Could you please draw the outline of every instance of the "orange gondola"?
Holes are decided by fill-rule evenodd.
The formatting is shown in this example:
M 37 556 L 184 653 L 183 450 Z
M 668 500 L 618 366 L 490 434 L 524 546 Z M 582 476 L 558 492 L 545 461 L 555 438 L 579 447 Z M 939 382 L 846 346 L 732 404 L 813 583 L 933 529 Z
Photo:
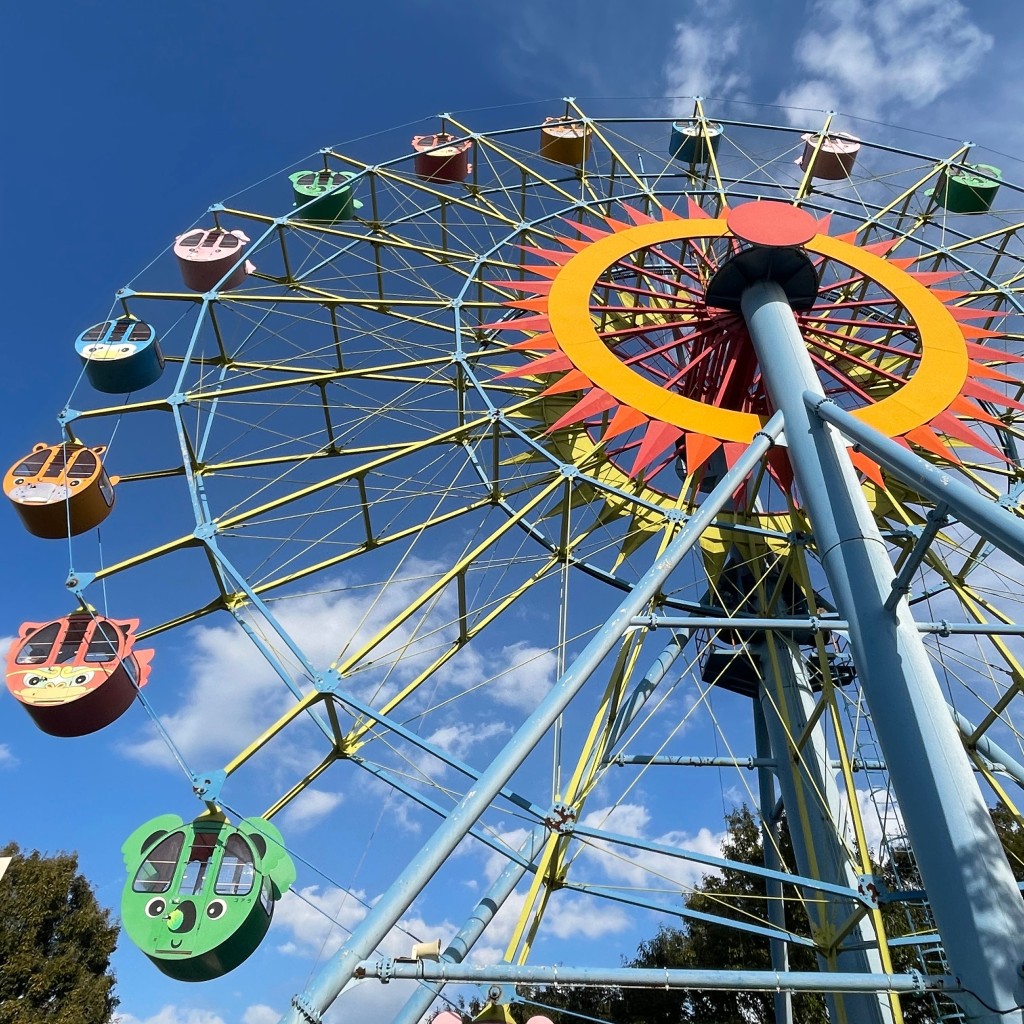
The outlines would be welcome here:
M 547 159 L 570 166 L 579 166 L 585 161 L 588 152 L 590 137 L 593 129 L 582 121 L 568 117 L 554 116 L 546 117 L 541 127 L 540 146 L 540 155 Z
M 108 477 L 100 457 L 106 449 L 102 446 L 90 448 L 76 442 L 64 442 L 51 445 L 41 443 L 34 446 L 31 453 L 14 464 L 4 477 L 3 490 L 14 506 L 27 530 L 35 536 L 50 539 L 58 539 L 83 533 L 100 524 L 109 514 L 114 504 L 114 487 L 118 481 L 118 477 Z

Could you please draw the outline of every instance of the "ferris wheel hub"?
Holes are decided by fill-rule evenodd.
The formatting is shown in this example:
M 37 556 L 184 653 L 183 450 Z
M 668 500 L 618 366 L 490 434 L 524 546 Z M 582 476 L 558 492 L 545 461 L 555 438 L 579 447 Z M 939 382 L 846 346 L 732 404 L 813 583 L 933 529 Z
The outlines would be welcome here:
M 804 245 L 812 239 L 819 229 L 818 221 L 806 211 L 789 203 L 770 200 L 761 200 L 742 204 L 731 209 L 726 216 L 726 222 L 731 233 L 740 239 L 754 245 L 770 247 L 791 247 Z

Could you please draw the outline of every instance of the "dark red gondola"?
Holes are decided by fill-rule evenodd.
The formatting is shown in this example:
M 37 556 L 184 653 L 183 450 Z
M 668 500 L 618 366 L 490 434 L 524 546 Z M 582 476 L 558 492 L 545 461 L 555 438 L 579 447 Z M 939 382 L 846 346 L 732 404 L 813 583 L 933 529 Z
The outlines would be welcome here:
M 133 702 L 138 688 L 147 682 L 153 650 L 134 650 L 134 634 L 140 620 L 113 620 L 84 611 L 45 623 L 24 623 L 8 653 L 6 673 L 7 688 L 26 709 L 40 729 L 49 734 L 63 737 L 85 735 L 100 729 L 118 718 Z
M 415 153 L 414 165 L 416 176 L 423 180 L 433 182 L 455 183 L 465 181 L 472 169 L 469 159 L 469 152 L 472 146 L 472 141 L 468 139 L 458 141 L 451 135 L 443 131 L 433 135 L 413 136 L 412 147 Z

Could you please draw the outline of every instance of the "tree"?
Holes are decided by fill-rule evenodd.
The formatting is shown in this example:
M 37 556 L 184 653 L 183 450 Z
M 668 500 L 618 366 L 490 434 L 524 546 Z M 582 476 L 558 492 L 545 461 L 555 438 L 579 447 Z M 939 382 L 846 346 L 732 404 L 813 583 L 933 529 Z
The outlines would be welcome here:
M 754 934 L 693 918 L 683 929 L 661 928 L 653 939 L 641 943 L 630 966 L 754 970 L 771 970 L 768 942 Z M 773 995 L 765 992 L 734 992 L 714 990 L 689 990 L 672 992 L 648 991 L 633 1002 L 639 1012 L 628 1019 L 657 1024 L 746 1024 L 753 1021 L 774 1021 Z M 767 914 L 767 895 L 763 879 L 736 868 L 726 868 L 718 875 L 706 875 L 686 900 L 687 909 L 741 922 L 765 921 Z M 746 806 L 731 811 L 726 818 L 726 836 L 722 848 L 722 855 L 735 863 L 760 866 L 764 862 L 760 826 Z M 828 1020 L 821 995 L 802 993 L 793 995 L 794 1018 L 805 1024 L 815 1024 Z M 792 890 L 785 892 L 786 927 L 792 932 L 807 934 L 808 922 L 803 906 Z M 790 970 L 815 970 L 816 960 L 812 950 L 802 946 L 791 946 L 789 956 Z M 793 863 L 788 828 L 780 828 L 781 856 L 785 863 Z
M 606 1007 L 609 1013 L 588 1015 L 627 1024 L 747 1024 L 774 1021 L 772 993 L 704 990 L 632 989 L 601 988 L 586 991 L 588 1005 Z M 754 934 L 696 919 L 689 919 L 683 928 L 660 927 L 656 935 L 640 943 L 635 957 L 625 961 L 625 966 L 643 968 L 771 969 L 768 942 Z M 718 875 L 704 877 L 687 899 L 687 909 L 737 921 L 764 921 L 767 915 L 767 896 L 763 880 L 736 868 L 726 868 Z M 727 833 L 722 849 L 722 856 L 741 864 L 764 865 L 760 828 L 749 808 L 741 807 L 726 816 Z M 532 989 L 525 997 L 550 1006 L 579 1012 L 582 989 Z M 818 1024 L 827 1020 L 823 998 L 818 994 L 803 993 L 794 995 L 794 1018 L 804 1024 Z M 809 923 L 799 899 L 785 899 L 788 929 L 806 935 Z M 805 947 L 791 947 L 790 968 L 794 970 L 814 970 L 817 964 L 812 950 Z M 793 863 L 788 829 L 781 828 L 782 859 Z M 571 1024 L 573 1016 L 552 1014 L 556 1024 Z
M 578 1024 L 577 1014 L 622 1024 L 774 1024 L 774 1009 L 771 993 L 696 990 L 542 987 L 524 987 L 523 998 L 554 1008 L 546 1012 L 556 1024 Z M 645 968 L 771 969 L 769 945 L 758 935 L 691 918 L 681 928 L 660 926 L 656 934 L 640 943 L 635 957 L 624 961 L 625 966 Z M 727 868 L 717 875 L 706 875 L 685 901 L 688 909 L 728 919 L 763 921 L 766 917 L 766 891 L 762 880 L 735 868 Z M 743 806 L 727 815 L 723 856 L 737 863 L 761 866 L 764 862 L 760 827 L 750 810 Z M 889 938 L 930 930 L 933 924 L 921 903 L 892 902 L 882 908 L 883 921 Z M 1024 831 L 1012 812 L 1000 805 L 990 811 L 1018 882 L 1024 879 Z M 943 997 L 902 997 L 902 1007 L 906 1024 L 927 1024 L 956 1009 Z M 909 847 L 890 852 L 887 868 L 877 871 L 893 887 L 898 874 L 902 888 L 919 889 L 922 885 Z M 796 993 L 793 998 L 793 1017 L 802 1024 L 823 1024 L 828 1020 L 824 999 L 818 994 Z M 808 918 L 794 890 L 784 891 L 787 930 L 808 935 Z M 790 970 L 813 971 L 818 965 L 813 951 L 806 946 L 789 946 Z M 893 949 L 893 969 L 900 973 L 922 968 L 914 948 L 905 946 Z M 780 829 L 780 851 L 783 863 L 794 864 L 789 831 L 783 818 Z
M 13 857 L 0 886 L 0 1024 L 107 1024 L 118 1002 L 113 992 L 115 978 L 108 964 L 117 942 L 118 926 L 111 922 L 110 912 L 100 906 L 88 881 L 79 873 L 77 855 L 65 853 L 46 857 L 36 851 L 26 855 L 13 843 L 0 850 L 0 855 Z
M 1024 881 L 1024 830 L 1021 826 L 1012 812 L 1004 804 L 999 804 L 991 810 L 991 815 L 998 834 L 1001 840 L 1013 873 L 1018 882 Z

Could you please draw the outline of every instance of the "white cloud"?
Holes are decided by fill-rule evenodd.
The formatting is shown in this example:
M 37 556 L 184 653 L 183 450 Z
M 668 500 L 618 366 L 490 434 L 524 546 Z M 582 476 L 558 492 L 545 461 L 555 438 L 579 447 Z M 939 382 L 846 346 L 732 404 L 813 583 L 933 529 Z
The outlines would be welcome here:
M 548 910 L 544 916 L 544 934 L 563 939 L 585 938 L 594 939 L 623 931 L 631 923 L 627 913 L 618 905 L 597 901 L 591 897 L 569 895 L 561 893 L 555 895 Z
M 321 891 L 319 886 L 308 886 L 286 893 L 275 909 L 274 922 L 275 929 L 282 927 L 291 932 L 291 939 L 280 947 L 283 953 L 309 956 L 329 956 L 338 949 L 344 940 L 366 915 L 366 909 L 354 895 L 333 886 Z M 358 898 L 363 900 L 366 894 L 359 892 Z
M 494 882 L 507 865 L 509 858 L 497 850 L 486 847 L 483 877 L 488 884 Z M 510 852 L 525 852 L 524 844 L 529 834 L 527 829 L 521 828 L 499 833 L 494 837 L 501 841 Z M 460 850 L 469 850 L 474 848 L 463 845 Z
M 194 628 L 189 635 L 192 650 L 190 658 L 191 680 L 188 693 L 177 701 L 178 710 L 160 717 L 162 724 L 180 751 L 190 760 L 212 759 L 236 751 L 262 732 L 286 708 L 287 692 L 265 659 L 239 628 L 230 625 Z M 145 763 L 165 766 L 173 763 L 162 739 L 153 729 L 145 737 L 126 746 L 125 751 L 129 756 Z M 159 701 L 155 693 L 151 699 Z
M 427 737 L 427 741 L 457 758 L 464 759 L 474 746 L 510 734 L 511 728 L 503 722 L 490 722 L 468 727 L 463 723 L 447 725 L 439 728 Z
M 113 1024 L 227 1024 L 219 1014 L 210 1011 L 193 1009 L 181 1009 L 171 1005 L 166 1005 L 155 1015 L 145 1018 L 139 1018 L 129 1014 L 115 1014 L 113 1018 Z
M 503 647 L 494 659 L 495 665 L 508 665 L 494 677 L 496 685 L 488 691 L 498 700 L 510 706 L 532 711 L 555 683 L 557 662 L 554 652 L 547 648 L 538 647 L 525 642 L 518 642 Z
M 733 11 L 733 4 L 727 0 L 713 4 L 705 0 L 697 0 L 697 14 L 674 24 L 670 53 L 663 67 L 664 88 L 667 96 L 684 98 L 698 95 L 723 99 L 741 95 L 747 84 L 748 78 L 742 71 L 741 51 L 744 20 Z M 673 113 L 680 116 L 692 113 L 692 103 L 686 98 L 674 106 Z
M 248 1008 L 243 1015 L 241 1024 L 278 1024 L 282 1016 L 280 1012 L 268 1006 L 261 1004 L 257 1004 Z
M 631 888 L 675 889 L 680 894 L 713 870 L 707 866 L 656 852 L 629 849 L 623 845 L 588 839 L 586 849 L 574 862 L 573 877 L 578 881 L 593 881 L 598 874 L 602 881 Z M 628 911 L 620 905 L 566 890 L 555 893 L 545 913 L 542 938 L 591 940 L 622 933 L 632 924 Z M 487 930 L 484 944 L 478 945 L 471 954 L 472 962 L 485 963 L 501 959 L 525 904 L 526 892 L 522 886 L 501 906 Z M 644 838 L 651 820 L 649 810 L 641 804 L 622 803 L 618 805 L 595 809 L 585 815 L 580 824 L 635 838 Z M 703 827 L 695 835 L 674 830 L 648 839 L 662 845 L 719 857 L 725 832 L 714 833 Z M 483 875 L 491 882 L 507 864 L 507 859 L 494 850 L 487 850 Z M 514 829 L 497 836 L 512 850 L 520 850 L 527 836 L 526 829 Z
M 554 939 L 565 940 L 594 939 L 623 932 L 631 923 L 628 912 L 620 905 L 589 896 L 560 891 L 553 894 L 543 916 L 543 925 L 539 940 Z M 485 933 L 486 944 L 476 945 L 469 956 L 473 963 L 493 963 L 504 959 L 507 943 L 513 933 L 526 903 L 527 892 L 522 888 L 509 896 L 495 914 Z
M 178 702 L 178 710 L 161 718 L 164 727 L 187 759 L 201 760 L 235 752 L 275 721 L 293 699 L 268 661 L 239 625 L 198 626 L 188 635 L 191 645 L 189 693 Z M 361 586 L 353 580 L 338 579 L 330 592 L 293 598 L 275 603 L 274 616 L 316 670 L 326 668 L 344 651 L 357 650 L 386 626 L 425 586 L 424 578 L 437 574 L 437 566 L 419 562 L 408 562 L 403 576 L 385 584 Z M 384 642 L 373 652 L 373 669 L 346 679 L 347 688 L 365 696 L 395 693 L 401 683 L 394 666 L 400 665 L 401 680 L 409 679 L 431 654 L 423 648 L 436 648 L 437 638 L 407 623 L 391 631 Z M 249 623 L 301 687 L 308 684 L 300 664 L 261 616 L 253 611 Z M 170 763 L 163 741 L 154 733 L 125 749 L 128 754 L 142 762 L 166 765 Z M 416 644 L 417 633 L 426 639 Z
M 901 836 L 907 834 L 893 792 L 882 789 L 869 790 L 857 789 L 857 800 L 868 848 L 877 859 L 884 836 Z M 841 799 L 844 805 L 842 828 L 848 836 L 853 836 L 852 823 L 848 822 L 848 806 L 844 793 Z
M 308 788 L 290 803 L 282 815 L 282 820 L 286 828 L 292 832 L 300 832 L 310 829 L 326 817 L 341 804 L 344 798 L 343 794 Z
M 714 873 L 714 869 L 703 864 L 648 850 L 629 849 L 621 845 L 597 840 L 588 840 L 587 860 L 589 864 L 599 869 L 610 881 L 634 886 L 669 885 L 682 891 L 696 884 L 703 876 Z M 716 833 L 701 827 L 695 834 L 673 830 L 654 837 L 644 836 L 651 816 L 643 805 L 622 803 L 614 806 L 594 810 L 584 816 L 580 824 L 635 838 L 648 838 L 659 845 L 709 856 L 721 856 L 725 831 Z
M 379 634 L 385 638 L 344 679 L 343 688 L 369 703 L 380 705 L 424 671 L 458 637 L 458 604 L 452 587 L 400 626 L 389 625 L 443 572 L 438 564 L 409 559 L 401 575 L 381 584 L 342 578 L 334 580 L 328 592 L 282 600 L 274 605 L 275 618 L 317 671 L 355 655 Z M 197 763 L 232 755 L 274 722 L 294 700 L 278 675 L 240 626 L 230 624 L 196 627 L 190 632 L 190 683 L 172 713 L 160 716 L 163 726 L 187 759 Z M 530 711 L 553 684 L 556 660 L 551 650 L 519 640 L 491 648 L 483 635 L 442 666 L 434 676 L 435 686 L 422 688 L 403 702 L 402 713 L 422 712 L 428 699 L 441 703 L 466 691 L 485 692 L 491 700 L 485 709 L 497 704 Z M 436 725 L 451 751 L 461 757 L 473 746 L 510 730 L 507 725 L 490 720 L 469 722 L 460 717 L 461 736 Z M 309 685 L 300 664 L 255 612 L 249 621 L 301 688 Z M 173 763 L 161 737 L 153 730 L 125 748 L 126 755 L 147 763 L 169 766 Z M 294 745 L 278 740 L 272 748 L 276 758 L 295 757 Z
M 793 65 L 801 77 L 782 92 L 777 102 L 789 108 L 794 124 L 807 120 L 796 108 L 835 109 L 874 119 L 896 110 L 923 107 L 979 70 L 981 58 L 991 47 L 994 41 L 971 20 L 969 8 L 954 0 L 819 0 L 811 6 L 811 15 L 793 48 Z
M 286 894 L 275 910 L 274 927 L 284 926 L 292 937 L 279 947 L 282 953 L 323 959 L 332 956 L 367 915 L 365 894 L 361 892 L 354 895 L 336 887 L 309 886 Z M 413 943 L 441 938 L 444 945 L 457 929 L 451 922 L 428 922 L 417 915 L 402 919 L 377 948 L 386 956 L 408 956 Z

